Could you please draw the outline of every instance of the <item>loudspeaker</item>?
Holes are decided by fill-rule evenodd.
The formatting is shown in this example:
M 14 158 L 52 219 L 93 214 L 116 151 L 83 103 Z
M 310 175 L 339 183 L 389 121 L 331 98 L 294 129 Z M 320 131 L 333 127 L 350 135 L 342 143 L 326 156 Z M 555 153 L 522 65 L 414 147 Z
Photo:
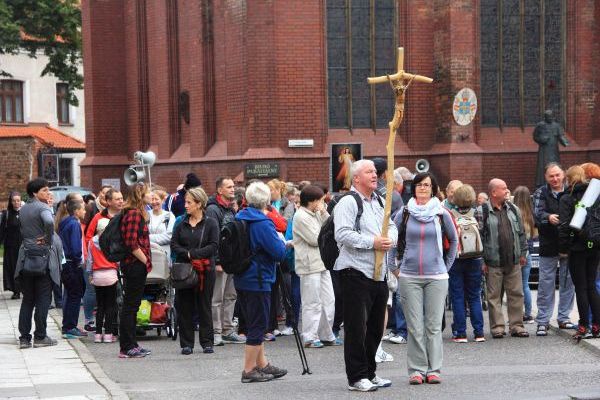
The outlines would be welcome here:
M 145 180 L 146 176 L 146 174 L 143 169 L 139 170 L 133 167 L 129 167 L 124 173 L 124 180 L 127 185 L 130 186 L 134 185 Z
M 418 174 L 419 173 L 428 172 L 430 167 L 430 163 L 425 159 L 420 159 L 416 161 L 415 168 Z
M 156 155 L 154 152 L 150 151 L 146 152 L 136 151 L 134 154 L 134 159 L 145 166 L 150 167 L 152 167 L 155 163 L 156 159 Z

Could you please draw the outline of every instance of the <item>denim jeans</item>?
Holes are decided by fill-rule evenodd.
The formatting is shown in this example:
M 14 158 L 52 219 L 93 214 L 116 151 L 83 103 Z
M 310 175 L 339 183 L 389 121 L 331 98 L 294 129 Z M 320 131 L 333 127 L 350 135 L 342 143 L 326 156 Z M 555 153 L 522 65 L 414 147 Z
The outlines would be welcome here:
M 291 301 L 293 310 L 294 318 L 293 324 L 289 324 L 287 320 L 286 321 L 287 326 L 295 326 L 297 329 L 299 320 L 301 307 L 301 301 L 300 280 L 299 276 L 293 271 L 290 272 L 291 278 Z
M 536 322 L 540 325 L 548 325 L 554 310 L 555 294 L 555 280 L 557 267 L 559 270 L 559 297 L 558 314 L 557 319 L 559 323 L 569 321 L 569 315 L 573 308 L 575 297 L 575 289 L 567 264 L 567 258 L 562 258 L 556 257 L 539 257 L 539 278 L 537 304 L 538 312 L 536 318 Z
M 395 327 L 392 332 L 396 335 L 399 335 L 406 339 L 408 334 L 407 330 L 407 326 L 406 319 L 404 314 L 402 305 L 400 299 L 400 291 L 398 287 L 398 290 L 394 293 L 392 309 L 394 313 L 395 319 Z
M 530 273 L 532 265 L 531 262 L 531 256 L 528 252 L 526 259 L 526 264 L 522 268 L 522 277 L 523 285 L 525 316 L 531 316 L 532 308 L 532 301 L 531 292 L 528 281 L 529 281 Z
M 83 307 L 85 322 L 86 324 L 94 320 L 93 310 L 96 305 L 96 298 L 95 287 L 89 282 L 87 270 L 86 272 L 84 268 L 85 292 L 83 298 Z
M 83 273 L 83 271 L 81 267 L 70 262 L 67 262 L 63 267 L 61 277 L 65 290 L 66 296 L 63 302 L 63 309 L 62 332 L 64 333 L 72 329 L 77 327 L 82 296 L 83 296 L 85 288 Z
M 465 297 L 469 307 L 471 324 L 475 335 L 483 335 L 483 314 L 480 295 L 481 291 L 482 272 L 481 267 L 482 260 L 479 258 L 475 259 L 456 259 L 452 267 L 449 272 L 449 290 L 452 303 L 453 313 L 453 320 L 452 329 L 455 334 L 460 335 L 466 335 L 466 320 Z

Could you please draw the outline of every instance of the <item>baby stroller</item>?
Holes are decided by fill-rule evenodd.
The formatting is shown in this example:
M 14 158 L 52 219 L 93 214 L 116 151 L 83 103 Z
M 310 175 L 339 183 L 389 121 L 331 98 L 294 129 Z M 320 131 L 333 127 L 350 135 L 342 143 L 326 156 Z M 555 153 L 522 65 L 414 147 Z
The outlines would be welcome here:
M 157 336 L 161 336 L 163 330 L 166 331 L 167 336 L 176 341 L 178 331 L 176 321 L 176 311 L 174 305 L 174 298 L 175 290 L 172 288 L 170 280 L 170 261 L 167 252 L 158 245 L 153 243 L 151 246 L 152 270 L 148 273 L 144 290 L 142 303 L 138 312 L 138 316 L 137 331 L 148 331 L 156 329 Z M 122 292 L 123 288 L 121 275 L 119 273 L 118 302 L 119 314 L 122 303 Z

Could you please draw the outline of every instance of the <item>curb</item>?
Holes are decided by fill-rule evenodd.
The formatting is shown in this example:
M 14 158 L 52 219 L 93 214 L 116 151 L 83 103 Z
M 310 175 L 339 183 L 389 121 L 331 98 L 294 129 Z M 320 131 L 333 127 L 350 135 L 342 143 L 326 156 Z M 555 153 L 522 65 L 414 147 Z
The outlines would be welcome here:
M 583 339 L 577 344 L 583 347 L 598 356 L 600 356 L 600 339 Z M 568 330 L 560 329 L 556 326 L 550 323 L 550 329 L 555 332 L 559 335 L 563 337 L 567 338 L 571 340 L 572 333 L 576 332 L 573 330 Z M 594 343 L 591 342 L 594 341 Z
M 75 351 L 85 366 L 93 377 L 109 394 L 112 399 L 122 400 L 129 399 L 129 398 L 125 391 L 121 389 L 119 385 L 108 377 L 87 347 L 77 339 L 68 339 L 66 340 Z M 59 327 L 62 323 L 59 321 L 60 315 L 55 311 L 51 310 L 49 314 Z

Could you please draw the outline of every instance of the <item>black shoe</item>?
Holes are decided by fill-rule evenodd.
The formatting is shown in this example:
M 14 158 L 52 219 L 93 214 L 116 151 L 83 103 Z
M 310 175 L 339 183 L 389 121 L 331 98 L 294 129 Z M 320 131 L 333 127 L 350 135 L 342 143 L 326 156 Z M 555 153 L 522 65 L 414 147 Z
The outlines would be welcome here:
M 43 347 L 53 346 L 57 345 L 57 341 L 47 336 L 42 339 L 35 339 L 34 337 L 33 346 L 34 348 Z
M 16 300 L 16 299 L 20 299 L 20 293 L 16 292 L 11 296 L 11 299 Z
M 88 332 L 95 332 L 96 330 L 95 324 L 92 322 L 91 322 L 84 325 L 84 330 Z
M 32 346 L 31 339 L 21 338 L 19 340 L 19 349 L 31 348 Z
M 203 348 L 203 353 L 207 354 L 211 354 L 214 353 L 214 350 L 212 346 L 208 346 Z
M 190 347 L 183 347 L 181 351 L 181 354 L 184 355 L 191 355 L 193 353 L 193 349 Z

